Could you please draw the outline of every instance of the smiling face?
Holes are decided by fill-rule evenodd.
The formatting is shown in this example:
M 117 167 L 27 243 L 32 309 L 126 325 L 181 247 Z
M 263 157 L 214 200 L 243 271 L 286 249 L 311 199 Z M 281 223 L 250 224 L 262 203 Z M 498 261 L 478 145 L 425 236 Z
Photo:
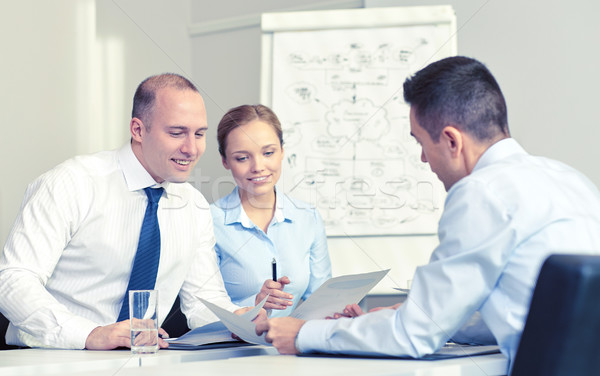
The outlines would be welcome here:
M 260 120 L 255 120 L 231 130 L 227 137 L 225 156 L 222 160 L 225 168 L 231 170 L 233 178 L 239 187 L 242 201 L 247 203 L 249 199 L 263 199 L 274 200 L 274 187 L 280 177 L 283 157 L 283 149 L 273 126 Z
M 192 90 L 180 90 L 170 87 L 157 90 L 156 99 L 150 119 L 150 124 L 144 124 L 139 118 L 132 118 L 130 126 L 132 137 L 132 149 L 140 162 L 157 183 L 165 181 L 179 183 L 186 181 L 198 160 L 205 150 L 205 135 L 207 128 L 206 112 L 203 100 L 200 94 Z

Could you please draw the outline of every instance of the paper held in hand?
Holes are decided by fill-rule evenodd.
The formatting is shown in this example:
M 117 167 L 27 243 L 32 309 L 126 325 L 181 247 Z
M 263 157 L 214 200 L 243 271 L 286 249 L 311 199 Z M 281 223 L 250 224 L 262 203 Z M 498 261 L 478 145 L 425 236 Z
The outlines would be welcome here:
M 347 304 L 358 303 L 390 270 L 389 269 L 381 271 L 336 277 L 328 280 L 304 302 L 294 310 L 290 316 L 305 320 L 318 319 L 323 319 L 336 313 L 342 312 Z M 258 344 L 269 345 L 264 338 L 264 334 L 258 337 L 255 332 L 255 324 L 251 321 L 257 313 L 250 315 L 252 311 L 240 316 L 223 309 L 209 302 L 201 300 L 221 321 L 227 328 L 245 341 Z M 266 297 L 256 308 L 262 307 L 266 301 Z
M 225 325 L 223 321 L 217 321 L 194 329 L 177 338 L 170 338 L 165 340 L 169 343 L 169 349 L 180 350 L 194 350 L 207 349 L 219 347 L 229 347 L 246 345 L 248 343 L 232 338 L 232 331 Z M 255 307 L 241 316 L 232 313 L 203 300 L 203 302 L 213 312 L 217 311 L 222 316 L 229 317 L 229 321 L 233 318 L 233 323 L 237 323 L 237 328 L 243 327 L 249 323 L 254 327 L 251 321 L 255 318 L 260 310 L 265 304 L 267 297 Z M 228 316 L 229 314 L 235 317 Z
M 336 313 L 341 313 L 346 305 L 359 302 L 376 285 L 380 282 L 390 269 L 380 271 L 360 274 L 340 276 L 332 278 L 327 281 L 304 302 L 295 309 L 289 316 L 305 320 L 318 319 L 323 319 Z

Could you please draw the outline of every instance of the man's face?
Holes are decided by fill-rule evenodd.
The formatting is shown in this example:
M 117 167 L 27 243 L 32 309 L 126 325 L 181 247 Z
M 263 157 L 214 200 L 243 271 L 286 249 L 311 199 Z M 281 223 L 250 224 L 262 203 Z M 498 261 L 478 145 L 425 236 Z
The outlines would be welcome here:
M 140 145 L 134 145 L 134 152 L 143 166 L 158 183 L 165 181 L 177 183 L 186 182 L 196 163 L 206 149 L 205 136 L 207 129 L 206 111 L 203 100 L 199 93 L 191 90 L 179 90 L 172 88 L 164 88 L 157 91 L 155 104 L 149 127 L 136 118 L 132 119 L 131 128 L 133 140 Z
M 440 135 L 440 140 L 434 142 L 427 131 L 420 126 L 416 118 L 414 109 L 411 106 L 410 117 L 411 134 L 421 146 L 422 150 L 421 157 L 421 161 L 425 163 L 429 163 L 431 169 L 438 177 L 445 187 L 447 192 L 452 186 L 452 185 L 465 176 L 464 169 L 461 169 L 461 161 L 453 155 L 452 144 L 452 140 L 448 140 L 445 134 Z

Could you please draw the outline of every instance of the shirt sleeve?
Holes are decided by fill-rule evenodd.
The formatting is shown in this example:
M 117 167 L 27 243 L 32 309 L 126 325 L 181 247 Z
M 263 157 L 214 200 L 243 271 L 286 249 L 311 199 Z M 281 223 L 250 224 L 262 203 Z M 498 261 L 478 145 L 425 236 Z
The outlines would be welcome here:
M 310 254 L 310 279 L 307 288 L 302 297 L 304 301 L 325 282 L 331 278 L 331 264 L 328 249 L 325 228 L 322 218 L 316 208 L 314 211 L 314 228 L 313 226 L 314 239 L 311 245 Z
M 487 298 L 497 282 L 515 245 L 515 233 L 511 226 L 511 218 L 500 201 L 487 189 L 486 185 L 477 181 L 458 182 L 448 194 L 445 208 L 439 227 L 440 245 L 434 250 L 429 264 L 418 268 L 413 279 L 410 293 L 405 303 L 396 310 L 389 309 L 363 315 L 354 319 L 308 321 L 299 332 L 297 343 L 301 351 L 358 353 L 417 357 L 436 352 L 468 320 Z
M 451 340 L 456 343 L 472 345 L 496 345 L 497 342 L 493 335 L 481 317 L 481 313 L 477 312 L 468 320 L 469 321 L 458 330 L 454 335 L 453 333 Z
M 219 267 L 216 253 L 214 249 L 215 243 L 214 233 L 212 219 L 210 214 L 204 213 L 197 214 L 207 216 L 205 223 L 199 231 L 203 232 L 199 243 L 197 246 L 197 255 L 194 259 L 180 292 L 180 296 L 182 304 L 182 310 L 188 321 L 188 326 L 192 329 L 199 327 L 218 320 L 218 319 L 199 299 L 201 298 L 232 312 L 240 308 L 232 303 L 226 291 Z
M 35 347 L 50 347 L 72 349 L 83 349 L 88 335 L 98 324 L 72 313 L 49 293 L 45 287 L 64 249 L 81 218 L 88 192 L 75 177 L 63 168 L 53 170 L 43 175 L 28 186 L 20 212 L 10 233 L 0 259 L 0 308 L 15 328 L 9 329 L 7 340 L 12 343 Z

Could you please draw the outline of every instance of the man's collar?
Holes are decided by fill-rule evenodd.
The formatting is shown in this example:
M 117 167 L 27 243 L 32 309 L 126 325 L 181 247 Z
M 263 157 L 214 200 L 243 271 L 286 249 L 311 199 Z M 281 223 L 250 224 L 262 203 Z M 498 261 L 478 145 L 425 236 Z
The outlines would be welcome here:
M 520 144 L 513 138 L 505 138 L 495 143 L 488 148 L 482 155 L 475 166 L 473 171 L 477 170 L 495 162 L 506 158 L 512 155 L 517 154 L 527 154 Z
M 143 189 L 147 187 L 163 187 L 167 192 L 168 182 L 163 182 L 162 184 L 158 184 L 149 173 L 142 165 L 133 152 L 130 141 L 119 150 L 118 151 L 118 160 L 126 182 L 129 191 L 134 191 Z

